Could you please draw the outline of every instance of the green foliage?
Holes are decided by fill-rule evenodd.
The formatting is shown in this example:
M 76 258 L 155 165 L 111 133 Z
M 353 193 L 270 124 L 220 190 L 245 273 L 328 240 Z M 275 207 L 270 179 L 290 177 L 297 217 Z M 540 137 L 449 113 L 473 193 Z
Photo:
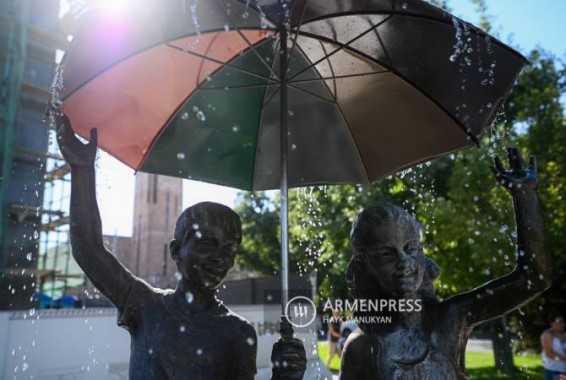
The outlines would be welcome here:
M 455 158 L 448 182 L 450 188 L 445 195 L 436 197 L 434 206 L 429 209 L 428 216 L 433 222 L 432 231 L 426 236 L 432 258 L 443 268 L 451 268 L 442 270 L 437 286 L 438 293 L 442 296 L 447 296 L 474 288 L 511 270 L 514 263 L 514 241 L 511 236 L 514 229 L 510 196 L 495 182 L 489 168 L 492 164 L 490 148 L 472 149 L 460 154 Z
M 263 193 L 240 193 L 237 202 L 236 211 L 240 216 L 242 220 L 243 239 L 239 254 L 237 256 L 237 262 L 240 267 L 249 268 L 266 275 L 272 275 L 278 273 L 280 266 L 280 246 L 278 234 L 280 229 L 279 212 L 278 204 Z
M 490 33 L 491 29 L 491 17 L 487 15 L 487 5 L 485 1 L 486 0 L 472 0 L 472 2 L 476 7 L 476 11 L 479 15 L 480 19 L 479 20 L 479 28 L 488 33 Z

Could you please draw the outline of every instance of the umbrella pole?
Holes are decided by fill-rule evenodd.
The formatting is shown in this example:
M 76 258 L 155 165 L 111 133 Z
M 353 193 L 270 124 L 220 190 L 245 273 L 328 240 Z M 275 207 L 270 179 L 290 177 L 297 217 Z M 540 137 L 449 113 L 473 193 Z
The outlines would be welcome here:
M 288 171 L 288 148 L 287 101 L 287 69 L 288 65 L 287 48 L 287 32 L 284 28 L 280 33 L 280 68 L 279 66 L 281 84 L 280 85 L 280 158 L 281 180 L 280 184 L 281 196 L 281 209 L 280 213 L 281 231 L 281 287 L 282 291 L 281 300 L 282 312 L 285 316 L 285 309 L 289 299 L 289 285 L 288 280 L 289 276 L 288 265 L 288 183 L 287 179 Z

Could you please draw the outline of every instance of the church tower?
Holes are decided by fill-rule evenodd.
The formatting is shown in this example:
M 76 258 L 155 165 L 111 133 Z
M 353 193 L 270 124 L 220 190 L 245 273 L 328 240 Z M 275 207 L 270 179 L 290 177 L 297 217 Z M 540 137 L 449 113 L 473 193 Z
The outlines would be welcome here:
M 136 177 L 132 245 L 129 257 L 124 259 L 126 265 L 134 274 L 155 286 L 162 287 L 173 287 L 176 283 L 174 275 L 177 271 L 176 266 L 169 253 L 169 243 L 173 236 L 176 220 L 182 210 L 182 179 L 165 176 L 137 172 Z

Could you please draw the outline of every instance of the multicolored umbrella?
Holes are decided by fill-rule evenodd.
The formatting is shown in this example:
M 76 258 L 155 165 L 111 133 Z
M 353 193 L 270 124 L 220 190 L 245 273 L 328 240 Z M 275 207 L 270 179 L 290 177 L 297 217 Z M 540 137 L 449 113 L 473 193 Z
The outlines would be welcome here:
M 525 62 L 523 56 L 472 26 L 421 0 L 294 0 L 190 0 L 143 0 L 119 11 L 95 10 L 86 15 L 61 66 L 59 98 L 77 133 L 87 138 L 91 127 L 97 127 L 100 147 L 135 170 L 200 180 L 247 190 L 282 189 L 283 273 L 286 277 L 287 188 L 321 184 L 368 183 L 412 165 L 454 152 L 478 142 L 498 110 Z

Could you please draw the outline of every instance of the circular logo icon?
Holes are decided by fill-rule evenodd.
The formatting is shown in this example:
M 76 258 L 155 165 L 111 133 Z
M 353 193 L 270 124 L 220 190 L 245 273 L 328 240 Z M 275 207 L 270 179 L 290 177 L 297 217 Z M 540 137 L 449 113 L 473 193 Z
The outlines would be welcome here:
M 312 300 L 304 296 L 297 296 L 288 301 L 285 308 L 285 316 L 290 323 L 294 326 L 300 328 L 305 327 L 311 324 L 314 320 L 316 316 L 316 309 L 315 305 Z

